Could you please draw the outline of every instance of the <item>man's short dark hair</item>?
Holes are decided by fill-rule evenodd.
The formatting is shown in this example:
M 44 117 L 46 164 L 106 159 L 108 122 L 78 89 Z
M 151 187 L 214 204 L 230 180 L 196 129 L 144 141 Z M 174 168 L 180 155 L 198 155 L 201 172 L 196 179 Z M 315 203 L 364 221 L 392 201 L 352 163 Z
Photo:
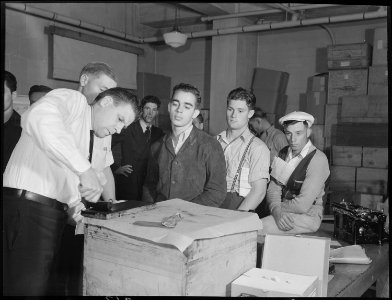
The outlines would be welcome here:
M 10 72 L 5 70 L 4 73 L 4 80 L 6 84 L 6 86 L 10 89 L 11 93 L 16 91 L 17 89 L 17 81 L 15 76 Z
M 251 120 L 257 118 L 263 119 L 267 119 L 267 114 L 262 109 L 258 107 L 254 107 L 254 111 L 255 111 L 252 117 L 250 118 Z
M 147 103 L 152 103 L 156 104 L 158 109 L 160 108 L 161 102 L 159 98 L 155 96 L 151 95 L 146 95 L 141 101 L 141 108 L 142 110 Z
M 201 104 L 201 97 L 200 93 L 198 89 L 192 85 L 184 83 L 180 83 L 173 87 L 172 97 L 171 97 L 173 100 L 173 97 L 176 92 L 180 90 L 180 91 L 192 93 L 196 98 L 196 106 L 197 110 L 200 106 Z
M 255 106 L 256 102 L 256 98 L 252 92 L 241 87 L 240 87 L 231 91 L 228 95 L 227 100 L 227 104 L 229 104 L 229 101 L 232 100 L 241 100 L 246 101 L 246 105 L 248 106 L 250 110 L 253 110 Z
M 28 94 L 29 98 L 30 98 L 33 93 L 38 92 L 42 92 L 47 93 L 51 91 L 53 89 L 49 87 L 44 85 L 34 85 L 32 86 L 31 86 Z
M 111 67 L 105 63 L 101 62 L 91 62 L 84 66 L 80 73 L 79 79 L 83 74 L 90 74 L 96 76 L 101 76 L 99 75 L 104 74 L 106 75 L 112 79 L 117 82 L 117 77 Z
M 115 107 L 121 104 L 130 104 L 132 107 L 136 115 L 137 115 L 139 111 L 138 106 L 138 100 L 136 95 L 128 90 L 129 89 L 119 87 L 115 87 L 106 90 L 100 93 L 95 99 L 93 103 L 93 104 L 105 97 L 108 96 L 112 97 L 114 102 L 113 102 Z
M 202 114 L 200 112 L 197 117 L 195 119 L 199 121 L 199 123 L 204 123 L 204 119 Z
M 306 126 L 304 127 L 309 127 L 307 122 L 306 121 L 290 120 L 286 120 L 288 121 L 284 121 L 282 125 L 285 128 L 290 125 L 292 125 L 298 123 L 302 123 Z

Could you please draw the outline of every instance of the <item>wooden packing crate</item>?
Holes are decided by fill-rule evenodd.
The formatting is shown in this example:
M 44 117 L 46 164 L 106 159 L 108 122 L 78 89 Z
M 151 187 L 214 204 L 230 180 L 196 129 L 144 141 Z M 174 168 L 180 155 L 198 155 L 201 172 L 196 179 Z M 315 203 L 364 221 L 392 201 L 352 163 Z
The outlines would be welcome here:
M 306 112 L 310 113 L 315 119 L 314 124 L 324 124 L 325 120 L 325 111 L 326 97 L 326 93 L 325 91 L 323 92 L 307 92 Z
M 320 74 L 313 76 L 309 77 L 308 80 L 307 88 L 307 92 L 318 92 L 325 91 L 327 90 L 328 82 L 328 75 L 327 73 L 325 74 Z
M 342 166 L 331 166 L 330 169 L 331 173 L 330 182 L 330 189 L 334 191 L 355 191 L 356 177 L 356 168 L 354 167 Z
M 333 134 L 332 143 L 337 145 L 354 146 L 377 147 L 388 147 L 388 123 L 373 124 L 375 123 L 343 123 L 332 125 L 331 131 Z
M 328 199 L 330 204 L 335 203 L 339 203 L 343 201 L 343 200 L 346 202 L 354 202 L 354 201 L 356 198 L 358 193 L 354 191 L 350 191 L 346 190 L 347 191 L 330 191 L 328 194 Z
M 362 167 L 357 169 L 356 186 L 356 191 L 363 193 L 370 194 L 384 195 L 387 193 L 388 177 L 388 170 L 386 169 L 366 168 Z
M 383 195 L 375 195 L 360 193 L 356 193 L 354 197 L 354 204 L 355 204 L 372 209 L 373 210 L 377 210 L 377 208 L 378 204 L 383 202 Z
M 382 27 L 380 28 L 376 28 L 374 31 L 373 52 L 372 64 L 373 66 L 378 65 L 385 65 L 388 63 L 387 60 L 388 37 L 387 31 L 387 27 Z
M 332 126 L 333 124 L 337 124 L 340 117 L 341 105 L 339 104 L 327 104 L 325 107 L 325 119 L 324 136 L 328 138 L 330 138 L 332 133 Z
M 373 119 L 371 118 L 379 119 L 387 124 L 388 120 L 388 97 L 381 95 L 360 95 L 356 96 L 345 96 L 341 98 L 342 106 L 341 105 L 340 121 L 345 122 L 347 118 L 368 119 Z
M 332 164 L 338 166 L 354 166 L 360 167 L 362 164 L 362 147 L 358 146 L 357 147 L 353 146 L 343 146 L 333 145 L 332 148 Z
M 368 93 L 370 95 L 383 95 L 387 96 L 388 94 L 388 66 L 386 65 L 381 65 L 379 66 L 375 66 L 369 67 L 369 72 Z
M 261 229 L 260 220 L 255 214 L 239 215 L 245 213 L 199 205 L 178 199 L 174 199 L 156 203 L 152 206 L 140 207 L 131 210 L 128 215 L 116 219 L 104 220 L 85 218 L 84 271 L 84 279 L 83 291 L 84 295 L 153 296 L 230 296 L 230 283 L 245 272 L 256 266 L 257 242 L 257 230 Z M 176 211 L 181 213 L 182 219 L 175 228 L 168 228 L 161 225 L 161 221 L 164 216 L 171 216 Z
M 267 113 L 280 114 L 284 113 L 286 109 L 287 103 L 287 95 L 267 90 L 264 90 L 256 88 L 252 90 L 254 95 L 255 95 L 256 99 L 256 106 L 261 108 L 261 109 Z
M 276 93 L 285 94 L 289 78 L 289 73 L 270 69 L 260 68 L 255 68 L 254 71 L 252 83 L 252 88 L 253 90 L 257 89 Z
M 378 147 L 363 147 L 363 161 L 362 165 L 363 167 L 372 168 L 378 168 L 387 169 L 388 167 L 388 148 L 386 147 L 382 148 Z
M 328 87 L 328 91 L 327 104 L 339 104 L 339 97 L 354 95 L 366 95 L 367 91 L 368 69 L 354 69 L 352 70 L 339 70 L 329 71 Z
M 310 139 L 315 147 L 322 151 L 324 151 L 325 144 L 324 133 L 324 125 L 312 125 L 311 130 L 312 128 L 312 132 L 310 138 Z
M 328 46 L 327 50 L 328 62 L 328 69 L 341 69 L 364 68 L 370 66 L 371 54 L 371 46 L 367 43 L 355 43 L 353 44 L 346 44 L 332 45 Z

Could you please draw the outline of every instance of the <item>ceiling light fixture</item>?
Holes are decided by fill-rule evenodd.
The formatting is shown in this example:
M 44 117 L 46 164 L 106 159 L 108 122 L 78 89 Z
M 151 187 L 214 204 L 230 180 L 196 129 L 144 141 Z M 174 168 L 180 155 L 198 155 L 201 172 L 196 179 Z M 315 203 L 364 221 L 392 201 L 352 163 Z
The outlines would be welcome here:
M 174 48 L 176 48 L 185 45 L 185 44 L 187 40 L 187 35 L 180 32 L 178 28 L 178 20 L 177 16 L 178 12 L 178 8 L 176 6 L 175 23 L 175 24 L 172 31 L 167 33 L 164 33 L 163 36 L 165 43 L 170 46 Z

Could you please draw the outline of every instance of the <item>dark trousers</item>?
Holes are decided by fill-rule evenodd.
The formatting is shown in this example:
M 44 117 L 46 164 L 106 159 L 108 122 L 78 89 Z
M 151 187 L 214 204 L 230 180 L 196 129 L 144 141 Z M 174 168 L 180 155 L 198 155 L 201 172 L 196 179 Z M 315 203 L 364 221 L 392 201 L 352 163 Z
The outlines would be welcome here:
M 48 294 L 48 287 L 52 268 L 55 256 L 59 248 L 61 238 L 67 218 L 66 212 L 45 205 L 21 198 L 11 196 L 3 195 L 3 295 L 43 296 Z
M 116 196 L 117 200 L 141 200 L 142 196 L 142 188 L 144 183 L 145 175 L 140 170 L 136 169 L 126 177 L 122 175 L 115 175 L 116 192 Z
M 83 280 L 83 262 L 84 240 L 84 234 L 75 235 L 75 226 L 67 224 L 62 236 L 60 249 L 56 259 L 53 271 L 52 284 L 53 295 L 66 296 L 82 296 Z

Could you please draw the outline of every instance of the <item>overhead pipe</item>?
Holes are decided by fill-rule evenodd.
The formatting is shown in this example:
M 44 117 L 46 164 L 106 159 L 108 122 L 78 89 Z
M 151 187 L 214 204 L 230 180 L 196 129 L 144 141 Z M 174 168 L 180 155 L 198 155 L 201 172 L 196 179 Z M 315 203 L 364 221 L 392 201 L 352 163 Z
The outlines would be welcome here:
M 6 3 L 6 8 L 25 13 L 31 15 L 54 21 L 60 23 L 76 27 L 82 29 L 91 31 L 130 42 L 139 44 L 143 43 L 142 38 L 129 35 L 124 32 L 120 32 L 103 26 L 87 22 L 69 17 L 52 12 L 38 8 L 32 7 L 22 3 Z
M 280 3 L 274 3 L 273 5 L 279 8 L 280 8 L 285 11 L 291 14 L 296 14 L 296 12 L 290 8 Z
M 241 17 L 259 15 L 281 13 L 281 9 L 267 9 L 265 10 L 260 10 L 252 11 L 237 13 L 223 15 L 215 16 L 211 16 L 201 17 L 201 21 L 203 22 L 230 18 Z M 342 5 L 332 4 L 311 4 L 307 5 L 303 5 L 293 6 L 289 8 L 294 11 L 298 11 L 310 9 L 321 8 L 337 6 L 341 6 Z
M 270 30 L 315 25 L 325 24 L 329 24 L 348 21 L 355 21 L 387 17 L 387 11 L 382 9 L 377 10 L 378 11 L 360 13 L 348 15 L 314 18 L 310 19 L 296 20 L 281 22 L 270 22 L 262 24 L 254 25 L 247 25 L 239 27 L 235 27 L 218 29 L 214 29 L 205 31 L 193 32 L 184 33 L 190 38 L 207 37 L 246 32 L 250 32 Z M 143 41 L 148 43 L 153 42 L 158 42 L 163 39 L 160 37 L 151 37 L 142 39 Z

